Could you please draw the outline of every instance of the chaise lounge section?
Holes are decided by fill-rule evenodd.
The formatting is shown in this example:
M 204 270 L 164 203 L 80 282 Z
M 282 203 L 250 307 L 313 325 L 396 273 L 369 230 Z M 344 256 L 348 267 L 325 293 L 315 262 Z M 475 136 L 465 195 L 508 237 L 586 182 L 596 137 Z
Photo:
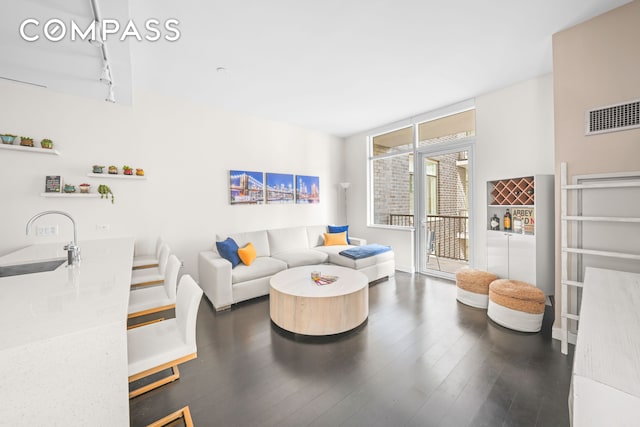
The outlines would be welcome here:
M 256 259 L 249 265 L 240 264 L 233 268 L 231 262 L 219 255 L 214 244 L 212 250 L 200 252 L 198 262 L 200 286 L 217 311 L 228 309 L 232 304 L 269 294 L 269 281 L 273 275 L 288 268 L 302 266 L 328 263 L 357 270 L 365 274 L 370 282 L 393 276 L 395 272 L 395 264 L 393 251 L 389 251 L 365 258 L 354 260 L 339 254 L 342 250 L 366 244 L 366 240 L 349 237 L 351 245 L 342 245 L 324 246 L 324 235 L 327 231 L 327 226 L 318 225 L 255 231 L 229 235 L 241 248 L 250 243 L 254 244 Z M 216 236 L 220 242 L 224 237 Z

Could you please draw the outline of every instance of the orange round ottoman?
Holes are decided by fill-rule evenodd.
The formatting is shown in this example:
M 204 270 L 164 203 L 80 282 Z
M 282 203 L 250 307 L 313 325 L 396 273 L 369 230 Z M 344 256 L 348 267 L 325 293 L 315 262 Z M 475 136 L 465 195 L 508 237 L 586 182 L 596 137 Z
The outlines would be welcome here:
M 488 305 L 488 301 L 489 287 L 492 282 L 498 278 L 495 274 L 479 270 L 469 269 L 463 269 L 456 274 L 457 296 L 457 300 L 462 303 L 473 307 L 486 309 Z
M 500 325 L 513 330 L 525 332 L 538 332 L 541 328 L 545 307 L 545 295 L 543 291 L 532 285 L 525 282 L 514 280 L 500 279 L 491 283 L 489 290 L 489 301 L 487 314 L 489 318 Z

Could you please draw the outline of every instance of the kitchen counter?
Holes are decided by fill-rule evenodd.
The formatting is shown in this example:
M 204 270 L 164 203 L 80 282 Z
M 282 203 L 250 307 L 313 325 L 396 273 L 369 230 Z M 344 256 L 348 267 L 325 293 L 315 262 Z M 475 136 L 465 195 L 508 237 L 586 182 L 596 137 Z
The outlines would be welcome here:
M 133 238 L 123 237 L 78 242 L 81 249 L 82 263 L 68 268 L 65 263 L 53 271 L 0 278 L 0 412 L 0 425 L 23 426 L 32 425 L 125 426 L 129 424 L 126 323 L 134 243 Z M 29 246 L 0 258 L 0 266 L 62 258 L 66 258 L 64 243 L 57 242 Z

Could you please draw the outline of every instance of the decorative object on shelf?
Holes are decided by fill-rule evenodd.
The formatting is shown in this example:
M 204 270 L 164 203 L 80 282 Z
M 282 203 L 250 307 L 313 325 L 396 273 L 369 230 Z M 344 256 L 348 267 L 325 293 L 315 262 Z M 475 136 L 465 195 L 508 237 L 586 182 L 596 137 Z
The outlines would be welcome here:
M 521 233 L 526 234 L 533 234 L 534 230 L 534 215 L 535 211 L 533 207 L 520 207 L 516 208 L 514 207 L 511 212 L 513 217 L 514 227 L 514 232 L 518 232 L 515 229 L 515 218 L 516 216 L 520 217 L 522 225 Z
M 70 184 L 65 184 L 64 187 L 64 192 L 67 193 L 74 193 L 76 190 L 75 186 Z
M 99 185 L 98 189 L 98 193 L 101 195 L 100 199 L 104 198 L 108 199 L 110 194 L 112 205 L 114 202 L 114 195 L 109 186 L 105 185 Z
M 503 226 L 505 231 L 510 231 L 512 228 L 511 219 L 511 215 L 509 209 L 510 208 L 507 208 L 503 219 Z
M 62 180 L 61 176 L 46 176 L 45 187 L 45 192 L 48 193 L 59 193 L 61 192 L 61 188 Z
M 110 174 L 114 174 L 114 175 L 118 174 L 118 168 L 116 166 L 112 165 L 108 167 L 108 173 Z
M 136 176 L 144 176 L 145 174 L 144 169 L 139 168 L 137 169 L 136 170 Z
M 80 191 L 82 193 L 89 193 L 91 185 L 87 183 L 83 183 L 79 185 Z
M 20 145 L 23 146 L 33 147 L 34 146 L 33 142 L 33 138 L 29 137 L 21 136 L 21 140 Z
M 493 230 L 500 230 L 500 221 L 497 215 L 497 214 L 494 213 L 494 214 L 490 221 L 490 229 Z
M 123 169 L 124 176 L 125 175 L 133 175 L 133 170 L 130 166 L 126 165 L 124 165 L 122 169 Z
M 514 233 L 523 233 L 524 231 L 523 221 L 521 217 L 521 216 L 514 212 L 513 219 L 513 224 L 512 228 Z
M 105 166 L 95 165 L 93 165 L 92 169 L 93 173 L 99 174 L 103 173 L 103 168 L 105 168 Z
M 52 140 L 44 138 L 40 143 L 42 149 L 51 149 L 53 148 L 53 144 Z
M 8 134 L 4 134 L 0 136 L 3 144 L 13 144 L 14 141 L 17 136 L 16 135 Z

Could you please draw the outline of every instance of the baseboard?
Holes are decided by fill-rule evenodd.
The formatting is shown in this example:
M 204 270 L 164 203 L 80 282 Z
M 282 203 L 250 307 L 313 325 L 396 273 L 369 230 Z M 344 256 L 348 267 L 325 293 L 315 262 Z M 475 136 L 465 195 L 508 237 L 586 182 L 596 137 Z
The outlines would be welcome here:
M 552 327 L 552 338 L 557 340 L 562 341 L 562 332 L 561 328 Z M 577 334 L 573 333 L 574 332 L 569 332 L 568 337 L 568 341 L 569 343 L 574 345 L 576 344 Z
M 408 267 L 400 266 L 396 265 L 395 269 L 398 271 L 406 273 L 413 274 L 415 273 L 415 269 L 412 267 Z

